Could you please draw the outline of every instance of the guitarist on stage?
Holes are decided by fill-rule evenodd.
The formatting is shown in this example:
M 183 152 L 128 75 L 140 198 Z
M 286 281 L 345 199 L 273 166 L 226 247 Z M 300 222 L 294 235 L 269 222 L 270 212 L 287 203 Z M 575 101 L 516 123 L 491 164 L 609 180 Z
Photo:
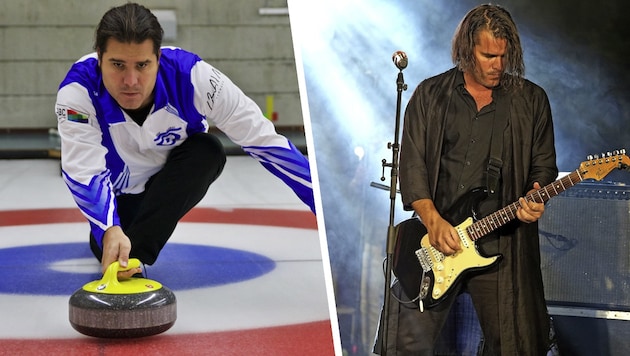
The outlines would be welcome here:
M 411 97 L 405 112 L 400 159 L 400 188 L 404 207 L 417 213 L 426 229 L 431 246 L 449 257 L 462 248 L 454 227 L 468 216 L 446 216 L 471 189 L 486 186 L 489 196 L 479 204 L 475 218 L 480 218 L 493 212 L 533 190 L 552 182 L 558 174 L 550 105 L 545 90 L 524 78 L 523 52 L 516 26 L 507 10 L 497 5 L 481 5 L 471 10 L 462 20 L 454 36 L 452 48 L 453 69 L 421 82 Z M 545 355 L 550 347 L 550 320 L 546 309 L 541 272 L 537 221 L 544 212 L 544 204 L 519 199 L 520 205 L 514 221 L 478 243 L 479 253 L 485 256 L 502 254 L 502 259 L 487 269 L 465 276 L 455 289 L 438 304 L 421 311 L 417 304 L 399 302 L 417 297 L 405 294 L 399 284 L 395 283 L 391 290 L 399 298 L 391 298 L 388 344 L 389 355 L 433 355 L 444 324 L 458 294 L 464 291 L 470 293 L 483 333 L 483 355 Z

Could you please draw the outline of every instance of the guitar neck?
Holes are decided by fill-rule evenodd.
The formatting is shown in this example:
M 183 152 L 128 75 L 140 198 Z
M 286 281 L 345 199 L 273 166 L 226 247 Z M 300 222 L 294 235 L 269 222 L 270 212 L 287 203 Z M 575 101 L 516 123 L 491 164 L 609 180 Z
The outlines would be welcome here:
M 485 217 L 470 225 L 467 229 L 470 238 L 474 241 L 486 235 L 503 226 L 516 218 L 516 212 L 522 205 L 517 201 Z M 526 201 L 531 201 L 539 203 L 544 203 L 580 182 L 584 180 L 580 174 L 579 169 L 525 196 Z

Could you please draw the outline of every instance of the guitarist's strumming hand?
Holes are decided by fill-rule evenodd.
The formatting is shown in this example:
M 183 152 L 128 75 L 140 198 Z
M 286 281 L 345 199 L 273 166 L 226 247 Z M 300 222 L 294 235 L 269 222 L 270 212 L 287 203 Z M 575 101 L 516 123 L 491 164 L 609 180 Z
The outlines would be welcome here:
M 537 221 L 542 215 L 544 211 L 544 203 L 537 203 L 533 201 L 527 201 L 522 196 L 519 200 L 520 207 L 516 210 L 516 215 L 519 220 L 526 223 L 531 223 Z M 527 193 L 528 195 L 541 188 L 540 184 L 536 181 L 533 186 L 534 188 Z
M 414 210 L 420 217 L 426 229 L 430 244 L 439 251 L 446 255 L 452 255 L 461 250 L 459 237 L 454 227 L 441 216 L 430 199 L 420 199 L 411 204 Z

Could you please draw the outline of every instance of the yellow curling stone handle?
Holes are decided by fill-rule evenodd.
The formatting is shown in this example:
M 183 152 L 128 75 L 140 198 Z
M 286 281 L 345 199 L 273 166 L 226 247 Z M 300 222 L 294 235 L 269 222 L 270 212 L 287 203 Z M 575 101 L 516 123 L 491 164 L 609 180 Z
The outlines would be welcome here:
M 162 288 L 162 284 L 156 281 L 143 278 L 137 278 L 133 277 L 128 279 L 118 280 L 117 272 L 140 267 L 140 261 L 135 258 L 130 258 L 126 268 L 121 268 L 121 267 L 118 261 L 113 262 L 107 269 L 101 280 L 97 280 L 89 283 L 83 286 L 83 290 L 94 293 L 113 294 L 136 294 L 154 291 L 158 290 Z

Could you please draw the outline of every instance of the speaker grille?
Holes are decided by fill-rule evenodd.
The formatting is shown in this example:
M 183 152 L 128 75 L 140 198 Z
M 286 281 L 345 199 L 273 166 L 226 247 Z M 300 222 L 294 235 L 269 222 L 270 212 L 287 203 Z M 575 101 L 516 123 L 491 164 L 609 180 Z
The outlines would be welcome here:
M 548 202 L 543 217 L 539 220 L 541 255 L 541 264 L 547 302 L 552 305 L 578 306 L 630 311 L 630 187 L 609 183 L 587 183 L 583 182 L 557 196 Z

